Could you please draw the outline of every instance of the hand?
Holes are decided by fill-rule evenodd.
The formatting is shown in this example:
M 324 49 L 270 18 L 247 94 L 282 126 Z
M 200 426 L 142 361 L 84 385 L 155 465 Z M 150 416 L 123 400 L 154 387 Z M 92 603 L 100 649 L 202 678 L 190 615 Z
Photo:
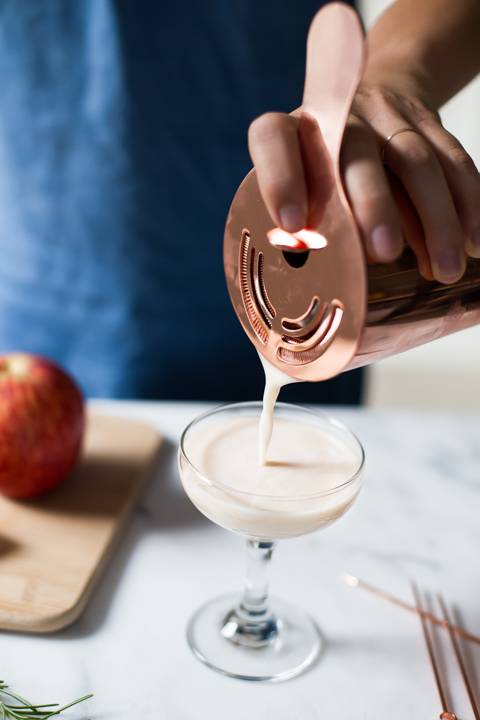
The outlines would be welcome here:
M 391 71 L 364 78 L 355 98 L 342 143 L 341 166 L 345 190 L 361 233 L 367 257 L 376 262 L 391 262 L 401 255 L 405 238 L 416 254 L 421 275 L 447 284 L 459 280 L 465 269 L 465 254 L 480 258 L 480 178 L 473 162 L 457 140 L 443 128 L 433 102 L 420 82 L 404 73 Z M 268 113 L 255 120 L 249 129 L 249 148 L 257 173 L 261 193 L 272 218 L 287 231 L 294 232 L 306 227 L 318 227 L 318 198 L 322 196 L 322 173 L 306 173 L 297 132 L 299 111 L 290 115 Z M 399 133 L 384 145 L 391 133 L 406 126 L 416 131 Z M 385 167 L 380 158 L 383 147 Z

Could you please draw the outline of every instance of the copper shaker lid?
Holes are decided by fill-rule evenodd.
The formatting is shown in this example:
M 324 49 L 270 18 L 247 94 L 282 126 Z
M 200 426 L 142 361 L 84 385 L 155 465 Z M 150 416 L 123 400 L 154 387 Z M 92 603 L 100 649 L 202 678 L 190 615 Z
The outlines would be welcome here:
M 308 35 L 306 76 L 299 132 L 304 157 L 319 161 L 325 169 L 325 192 L 328 199 L 324 216 L 319 226 L 291 234 L 277 228 L 268 213 L 259 192 L 255 170 L 248 174 L 236 193 L 227 219 L 224 242 L 224 263 L 227 282 L 234 308 L 248 336 L 262 355 L 285 374 L 301 380 L 316 381 L 331 378 L 343 370 L 354 356 L 360 341 L 366 314 L 367 282 L 364 256 L 359 233 L 344 194 L 339 171 L 340 144 L 351 104 L 363 71 L 365 54 L 363 28 L 355 11 L 342 3 L 331 3 L 318 12 L 312 22 Z

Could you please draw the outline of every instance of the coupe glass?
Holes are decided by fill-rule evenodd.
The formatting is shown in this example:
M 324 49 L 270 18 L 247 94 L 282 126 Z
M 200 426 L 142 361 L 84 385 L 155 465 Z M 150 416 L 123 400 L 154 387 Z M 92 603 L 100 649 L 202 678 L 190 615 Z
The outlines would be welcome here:
M 186 493 L 199 510 L 212 521 L 247 538 L 248 566 L 244 593 L 224 595 L 209 602 L 197 611 L 189 624 L 187 633 L 189 644 L 197 658 L 210 667 L 226 675 L 247 680 L 280 681 L 300 674 L 316 660 L 321 650 L 321 637 L 313 621 L 303 610 L 275 597 L 267 598 L 268 570 L 276 540 L 298 536 L 327 527 L 347 511 L 356 498 L 361 488 L 364 453 L 360 442 L 346 426 L 322 413 L 295 405 L 276 403 L 273 417 L 317 428 L 348 446 L 358 461 L 355 470 L 347 480 L 338 486 L 319 493 L 299 496 L 270 496 L 240 491 L 203 475 L 189 456 L 188 445 L 195 434 L 211 425 L 241 418 L 261 418 L 262 402 L 233 404 L 216 408 L 198 417 L 186 428 L 181 438 L 178 455 L 179 474 Z

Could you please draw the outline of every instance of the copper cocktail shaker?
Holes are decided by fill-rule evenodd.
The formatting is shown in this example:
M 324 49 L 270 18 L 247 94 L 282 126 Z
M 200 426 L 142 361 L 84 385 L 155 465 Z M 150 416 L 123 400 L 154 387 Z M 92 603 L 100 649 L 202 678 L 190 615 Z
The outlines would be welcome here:
M 262 355 L 282 372 L 299 380 L 314 381 L 326 380 L 345 370 L 359 367 L 480 323 L 480 260 L 468 258 L 465 275 L 455 284 L 447 286 L 421 278 L 413 252 L 407 249 L 399 261 L 385 265 L 367 265 L 358 231 L 343 190 L 339 167 L 340 145 L 351 104 L 363 72 L 365 53 L 363 28 L 354 10 L 341 3 L 331 3 L 317 13 L 310 28 L 307 45 L 306 79 L 299 128 L 300 141 L 309 156 L 317 159 L 325 169 L 326 211 L 318 230 L 290 234 L 276 227 L 268 213 L 259 192 L 254 169 L 249 173 L 235 195 L 226 224 L 224 246 L 224 265 L 229 292 L 236 312 L 248 336 Z

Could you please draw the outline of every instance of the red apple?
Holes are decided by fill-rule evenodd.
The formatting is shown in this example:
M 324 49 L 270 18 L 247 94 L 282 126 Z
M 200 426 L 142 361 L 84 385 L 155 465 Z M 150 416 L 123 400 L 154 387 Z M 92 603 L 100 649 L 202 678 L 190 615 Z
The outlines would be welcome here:
M 72 378 L 54 362 L 44 357 L 20 353 L 0 356 L 0 494 L 18 498 L 31 498 L 42 494 L 54 488 L 66 478 L 78 460 L 85 423 L 84 401 L 80 390 Z

